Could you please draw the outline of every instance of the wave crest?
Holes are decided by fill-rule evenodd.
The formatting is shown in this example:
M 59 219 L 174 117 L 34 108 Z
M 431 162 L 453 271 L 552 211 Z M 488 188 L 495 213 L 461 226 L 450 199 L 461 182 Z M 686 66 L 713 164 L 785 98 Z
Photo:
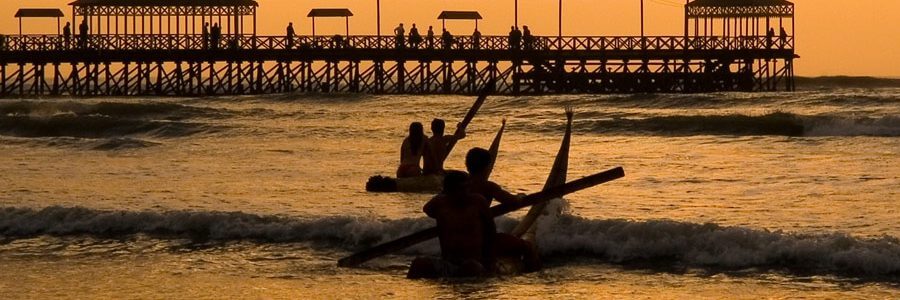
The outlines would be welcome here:
M 641 118 L 626 118 L 598 119 L 575 122 L 576 129 L 585 132 L 623 134 L 648 134 L 681 136 L 694 135 L 764 135 L 787 136 L 870 136 L 893 137 L 900 136 L 900 116 L 872 117 L 824 116 L 807 116 L 781 112 L 756 116 L 736 114 L 726 115 L 702 115 L 668 116 Z M 544 125 L 542 130 L 559 132 L 559 124 Z
M 768 268 L 868 276 L 900 276 L 900 239 L 887 236 L 872 239 L 860 238 L 838 233 L 804 235 L 737 227 L 667 221 L 594 220 L 564 214 L 553 222 L 541 221 L 537 235 L 542 254 L 551 258 L 569 261 L 581 256 L 593 257 L 616 263 L 648 263 L 667 262 L 707 268 Z M 92 235 L 102 237 L 118 237 L 137 234 L 145 234 L 164 238 L 174 236 L 203 240 L 251 240 L 261 242 L 305 242 L 352 251 L 364 249 L 434 225 L 429 218 L 411 218 L 395 220 L 380 220 L 363 217 L 338 216 L 306 219 L 277 216 L 263 216 L 238 212 L 203 212 L 181 211 L 159 212 L 105 211 L 78 207 L 61 207 L 55 206 L 38 210 L 26 208 L 0 208 L 0 235 L 9 240 L 44 235 L 64 236 L 75 235 Z M 415 254 L 436 252 L 436 242 L 406 251 Z M 517 222 L 509 218 L 499 218 L 497 228 L 510 228 Z

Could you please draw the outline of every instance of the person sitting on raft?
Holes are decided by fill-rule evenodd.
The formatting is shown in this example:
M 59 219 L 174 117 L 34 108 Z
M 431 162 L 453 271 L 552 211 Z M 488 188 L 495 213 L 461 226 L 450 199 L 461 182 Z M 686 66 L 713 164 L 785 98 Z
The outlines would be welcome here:
M 400 153 L 401 153 L 400 162 L 397 172 L 397 178 L 403 178 L 421 176 L 422 172 L 420 165 L 423 155 L 427 150 L 426 135 L 425 137 L 423 125 L 419 122 L 412 122 L 409 127 L 409 134 L 404 140 L 401 146 Z
M 448 155 L 449 145 L 465 138 L 467 134 L 462 129 L 459 134 L 444 136 L 445 126 L 445 121 L 437 118 L 432 121 L 431 126 L 432 136 L 427 141 L 428 150 L 423 156 L 423 175 L 439 175 L 444 173 L 444 163 Z
M 493 164 L 493 160 L 489 151 L 485 149 L 476 147 L 471 149 L 467 154 L 465 164 L 470 174 L 468 186 L 470 191 L 481 196 L 485 200 L 485 205 L 490 206 L 494 199 L 503 204 L 516 204 L 520 202 L 521 197 L 511 194 L 495 183 L 488 180 L 489 172 Z M 530 272 L 536 271 L 541 268 L 541 264 L 538 251 L 533 243 L 512 235 L 505 233 L 496 233 L 494 239 L 494 245 L 493 254 L 498 257 L 515 257 L 521 259 L 524 263 L 524 272 Z
M 493 266 L 492 244 L 496 229 L 492 214 L 483 197 L 477 194 L 469 192 L 465 185 L 469 178 L 465 172 L 457 171 L 448 171 L 443 179 L 443 191 L 431 199 L 423 208 L 424 213 L 437 221 L 438 235 L 442 260 L 436 261 L 425 258 L 418 258 L 414 260 L 410 269 L 409 278 L 432 278 L 445 276 L 460 277 L 482 276 L 487 275 L 489 269 L 485 266 Z

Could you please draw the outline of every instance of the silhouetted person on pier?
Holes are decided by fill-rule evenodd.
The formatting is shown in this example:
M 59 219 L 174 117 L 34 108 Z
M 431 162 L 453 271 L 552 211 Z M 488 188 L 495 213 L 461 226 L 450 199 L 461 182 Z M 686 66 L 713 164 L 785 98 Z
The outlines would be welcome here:
M 209 49 L 210 41 L 211 38 L 210 33 L 209 24 L 208 22 L 204 22 L 202 30 L 201 39 L 202 37 L 202 48 L 205 50 Z
M 69 49 L 71 46 L 71 37 L 72 35 L 71 26 L 70 22 L 66 22 L 65 26 L 63 28 L 63 33 L 64 49 Z
M 780 48 L 782 49 L 786 47 L 788 35 L 784 27 L 780 27 Z
M 218 50 L 219 48 L 220 41 L 221 37 L 221 28 L 218 23 L 214 23 L 211 28 L 210 38 L 211 48 L 214 50 Z
M 413 261 L 408 278 L 431 278 L 443 276 L 462 277 L 483 276 L 489 274 L 490 266 L 494 266 L 494 256 L 492 252 L 496 227 L 489 207 L 484 204 L 484 200 L 481 196 L 467 191 L 466 186 L 467 176 L 465 172 L 457 171 L 449 171 L 444 179 L 442 192 L 434 197 L 423 207 L 423 211 L 430 217 L 436 219 L 442 260 L 438 262 L 439 266 L 433 261 L 426 258 L 418 258 Z
M 427 141 L 427 150 L 423 157 L 423 175 L 429 175 L 444 174 L 444 163 L 448 155 L 448 147 L 450 143 L 454 143 L 466 137 L 465 130 L 458 135 L 452 135 L 448 136 L 444 135 L 445 127 L 445 121 L 441 119 L 434 119 L 431 123 L 432 136 Z
M 79 28 L 79 35 L 78 40 L 79 48 L 87 48 L 88 41 L 89 27 L 87 23 L 86 19 L 80 23 Z
M 770 49 L 772 48 L 773 44 L 773 40 L 775 32 L 774 33 L 774 28 L 769 28 L 767 31 L 766 37 L 767 39 L 767 48 Z
M 400 23 L 398 27 L 396 27 L 394 31 L 396 48 L 401 49 L 405 48 L 405 30 L 402 23 Z
M 397 178 L 401 178 L 421 176 L 422 172 L 420 165 L 420 162 L 426 150 L 427 145 L 423 125 L 418 122 L 412 122 L 409 127 L 409 134 L 404 140 L 401 146 L 401 151 L 400 164 L 397 171 Z
M 293 23 L 291 22 L 290 21 L 286 29 L 286 48 L 288 49 L 292 49 L 294 44 L 294 41 L 295 31 L 293 27 Z
M 453 41 L 454 43 L 454 38 L 451 33 L 448 30 L 444 29 L 441 37 L 443 45 L 443 49 L 448 50 L 452 49 Z
M 432 26 L 429 26 L 427 33 L 427 37 L 428 49 L 434 49 L 435 44 L 434 43 L 435 37 L 434 33 L 433 28 Z
M 473 40 L 473 49 L 480 49 L 480 45 L 481 35 L 480 31 L 476 28 L 475 29 L 472 36 Z
M 510 30 L 508 41 L 510 49 L 516 50 L 521 49 L 522 32 L 516 27 L 515 26 L 511 26 L 511 32 Z
M 524 47 L 526 50 L 530 50 L 534 49 L 534 39 L 528 26 L 523 26 L 523 31 L 522 38 L 524 43 Z
M 338 34 L 336 34 L 332 36 L 332 39 L 333 49 L 340 49 L 345 47 L 345 45 L 344 40 L 342 36 Z
M 415 23 L 413 23 L 409 34 L 409 41 L 412 48 L 417 49 L 418 49 L 421 42 L 422 42 L 422 38 L 417 28 Z

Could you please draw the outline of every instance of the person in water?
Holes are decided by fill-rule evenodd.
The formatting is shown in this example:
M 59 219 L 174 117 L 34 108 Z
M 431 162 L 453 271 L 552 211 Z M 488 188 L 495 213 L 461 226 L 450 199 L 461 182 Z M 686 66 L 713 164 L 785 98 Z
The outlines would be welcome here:
M 490 267 L 494 265 L 492 249 L 493 239 L 496 232 L 496 226 L 491 213 L 483 197 L 470 191 L 465 187 L 469 176 L 463 171 L 448 171 L 443 179 L 443 191 L 431 199 L 423 208 L 424 213 L 437 221 L 438 235 L 443 263 L 450 264 L 436 270 L 443 270 L 441 275 L 460 276 L 479 276 L 486 275 Z M 412 277 L 429 277 L 427 273 Z M 415 265 L 424 263 L 418 260 L 412 263 Z M 418 265 L 410 269 L 419 269 Z
M 397 172 L 397 178 L 401 178 L 421 176 L 422 174 L 422 170 L 420 166 L 420 162 L 426 150 L 427 145 L 423 125 L 419 122 L 412 122 L 409 127 L 409 134 L 404 140 L 401 146 L 400 153 L 401 153 L 400 162 Z
M 493 159 L 491 153 L 485 149 L 476 147 L 471 149 L 466 156 L 465 164 L 470 176 L 470 180 L 469 187 L 472 192 L 482 195 L 486 200 L 489 206 L 494 199 L 503 204 L 515 204 L 520 201 L 519 197 L 508 192 L 497 184 L 488 180 L 491 168 L 493 164 Z
M 480 195 L 487 207 L 494 200 L 507 205 L 513 205 L 521 202 L 521 197 L 511 194 L 495 183 L 488 180 L 489 172 L 493 164 L 493 160 L 489 151 L 485 149 L 476 147 L 467 152 L 465 164 L 470 174 L 468 188 L 470 192 Z M 492 248 L 492 254 L 496 257 L 514 257 L 522 260 L 524 264 L 524 272 L 531 272 L 539 270 L 541 266 L 539 255 L 533 243 L 512 235 L 504 233 L 496 233 L 493 239 Z
M 465 131 L 461 130 L 459 134 L 448 136 L 444 136 L 445 126 L 445 121 L 441 119 L 434 119 L 431 124 L 432 137 L 427 140 L 427 145 L 428 151 L 424 154 L 423 171 L 423 175 L 435 175 L 444 173 L 444 163 L 449 153 L 449 145 L 466 137 Z

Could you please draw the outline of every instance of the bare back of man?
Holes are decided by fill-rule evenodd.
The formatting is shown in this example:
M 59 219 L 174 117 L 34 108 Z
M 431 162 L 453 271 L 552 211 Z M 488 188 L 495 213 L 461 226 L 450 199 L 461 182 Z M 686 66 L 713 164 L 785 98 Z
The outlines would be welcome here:
M 468 192 L 465 185 L 469 177 L 463 172 L 449 171 L 444 179 L 444 191 L 430 200 L 422 210 L 430 217 L 436 219 L 442 260 L 447 266 L 433 266 L 433 260 L 425 259 L 416 259 L 413 263 L 407 276 L 411 278 L 420 278 L 450 276 L 479 276 L 486 275 L 488 270 L 485 266 L 493 266 L 493 240 L 496 229 L 493 218 L 488 206 L 484 205 L 486 201 L 479 195 Z
M 461 131 L 459 135 L 455 134 L 450 136 L 444 135 L 445 123 L 442 119 L 434 119 L 431 124 L 432 136 L 427 140 L 428 150 L 424 155 L 423 160 L 423 175 L 429 175 L 444 174 L 444 163 L 449 153 L 450 149 L 449 145 L 454 142 L 459 140 L 465 138 L 465 130 Z

